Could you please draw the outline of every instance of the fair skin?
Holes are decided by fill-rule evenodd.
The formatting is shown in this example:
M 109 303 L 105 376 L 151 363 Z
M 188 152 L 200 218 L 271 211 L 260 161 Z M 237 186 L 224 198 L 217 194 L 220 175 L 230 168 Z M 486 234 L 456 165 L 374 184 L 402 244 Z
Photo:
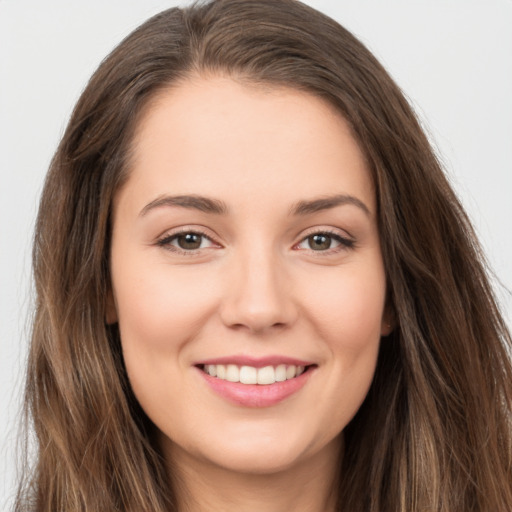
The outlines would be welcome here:
M 155 426 L 162 451 L 172 466 L 181 511 L 334 511 L 335 481 L 343 444 L 342 431 L 364 401 L 374 373 L 381 336 L 390 333 L 385 311 L 386 283 L 377 227 L 375 194 L 365 160 L 344 119 L 322 100 L 291 89 L 248 86 L 227 77 L 196 77 L 159 94 L 146 111 L 136 133 L 130 177 L 115 198 L 111 258 L 113 299 L 107 317 L 108 322 L 119 322 L 123 353 L 130 382 L 138 401 Z

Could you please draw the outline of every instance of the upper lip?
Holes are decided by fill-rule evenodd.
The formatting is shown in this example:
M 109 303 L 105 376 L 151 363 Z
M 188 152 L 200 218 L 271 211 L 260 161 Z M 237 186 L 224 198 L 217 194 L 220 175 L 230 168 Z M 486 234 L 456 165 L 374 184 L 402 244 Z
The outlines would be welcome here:
M 257 368 L 261 368 L 267 366 L 289 365 L 302 366 L 309 366 L 315 364 L 313 362 L 292 357 L 280 355 L 271 355 L 263 357 L 256 357 L 244 355 L 233 355 L 231 356 L 226 356 L 211 358 L 199 361 L 195 364 L 196 366 L 207 365 L 222 365 L 233 364 L 239 366 L 249 366 Z

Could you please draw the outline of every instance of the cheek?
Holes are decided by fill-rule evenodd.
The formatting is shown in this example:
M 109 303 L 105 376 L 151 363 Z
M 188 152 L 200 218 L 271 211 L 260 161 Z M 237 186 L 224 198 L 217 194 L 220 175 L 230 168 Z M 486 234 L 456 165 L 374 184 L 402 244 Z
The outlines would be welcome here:
M 307 302 L 305 311 L 309 312 L 311 321 L 324 339 L 329 341 L 332 350 L 341 349 L 357 353 L 367 345 L 379 343 L 385 302 L 385 282 L 384 271 L 380 265 L 363 265 L 359 267 L 340 267 L 337 273 L 327 275 L 324 279 L 316 275 L 315 286 L 305 295 Z
M 327 374 L 325 385 L 326 393 L 332 398 L 331 421 L 343 429 L 357 412 L 367 394 L 374 376 L 379 350 L 386 289 L 384 271 L 379 264 L 365 266 L 339 269 L 339 279 L 333 278 L 322 283 L 323 293 L 315 286 L 315 292 L 309 295 L 311 317 L 311 321 L 325 345 L 328 355 L 328 365 L 331 371 Z
M 178 390 L 183 388 L 183 376 L 187 369 L 187 348 L 211 314 L 215 300 L 208 291 L 212 288 L 204 286 L 206 281 L 196 270 L 194 274 L 183 269 L 179 272 L 162 262 L 147 263 L 133 260 L 118 260 L 113 275 L 113 281 L 124 362 L 131 385 L 139 401 L 148 414 L 158 409 L 158 403 L 172 403 L 172 397 L 169 393 L 169 389 Z
M 137 261 L 134 257 L 131 262 L 126 259 L 116 261 L 112 278 L 122 345 L 123 357 L 130 383 L 135 395 L 145 411 L 153 421 L 160 419 L 165 424 L 161 417 L 166 415 L 168 410 L 177 411 L 182 405 L 180 397 L 187 394 L 185 377 L 188 367 L 187 350 L 190 340 L 194 339 L 211 313 L 215 299 L 208 291 L 211 287 L 205 287 L 205 280 L 195 271 L 194 275 L 184 269 L 177 273 L 168 265 L 154 262 L 150 263 Z
M 212 300 L 200 275 L 183 272 L 171 272 L 171 268 L 164 265 L 134 265 L 136 272 L 126 268 L 124 272 L 120 268 L 117 276 L 114 276 L 114 286 L 119 323 L 122 333 L 123 342 L 137 344 L 148 350 L 152 348 L 159 351 L 174 351 L 179 340 L 186 339 L 201 323 L 201 319 L 209 313 Z M 129 275 L 129 279 L 122 278 Z

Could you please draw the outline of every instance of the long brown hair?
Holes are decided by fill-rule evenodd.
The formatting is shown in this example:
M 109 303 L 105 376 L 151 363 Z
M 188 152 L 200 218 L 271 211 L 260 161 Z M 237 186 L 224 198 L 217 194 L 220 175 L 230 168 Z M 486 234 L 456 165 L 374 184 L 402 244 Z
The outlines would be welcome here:
M 512 398 L 511 337 L 501 317 L 489 281 L 483 257 L 471 227 L 406 99 L 380 64 L 360 42 L 333 20 L 295 0 L 219 0 L 162 12 L 138 28 L 115 49 L 100 66 L 80 98 L 49 169 L 40 205 L 33 254 L 37 300 L 28 370 L 25 406 L 36 436 L 37 458 L 20 489 L 16 511 L 176 511 L 174 493 L 166 478 L 163 461 L 151 434 L 151 424 L 133 397 L 124 369 L 118 329 L 105 323 L 105 304 L 109 289 L 110 212 L 114 195 L 129 175 L 131 137 L 146 104 L 159 91 L 195 74 L 221 74 L 254 84 L 281 85 L 306 91 L 330 102 L 350 124 L 373 173 L 379 211 L 379 227 L 389 289 L 389 307 L 394 310 L 395 328 L 391 335 L 383 339 L 374 381 L 364 404 L 345 430 L 345 454 L 340 464 L 339 509 L 347 512 L 512 511 Z

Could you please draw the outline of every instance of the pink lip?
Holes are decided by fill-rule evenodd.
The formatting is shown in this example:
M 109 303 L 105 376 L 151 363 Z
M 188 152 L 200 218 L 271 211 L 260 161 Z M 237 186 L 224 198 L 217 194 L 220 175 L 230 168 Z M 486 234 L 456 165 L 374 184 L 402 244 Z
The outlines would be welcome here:
M 282 382 L 278 382 L 268 385 L 250 385 L 239 383 L 235 383 L 213 377 L 204 372 L 201 368 L 197 368 L 199 373 L 214 392 L 230 402 L 243 407 L 260 408 L 269 407 L 277 404 L 301 390 L 314 372 L 315 368 L 310 368 L 299 376 Z M 205 363 L 208 364 L 225 364 L 223 363 Z
M 277 366 L 282 364 L 289 365 L 302 366 L 306 367 L 315 364 L 314 362 L 308 361 L 277 355 L 262 357 L 255 357 L 243 355 L 235 355 L 229 356 L 221 357 L 198 361 L 195 365 L 198 366 L 204 365 L 233 364 L 239 366 L 251 366 L 257 368 L 261 368 L 267 366 Z

